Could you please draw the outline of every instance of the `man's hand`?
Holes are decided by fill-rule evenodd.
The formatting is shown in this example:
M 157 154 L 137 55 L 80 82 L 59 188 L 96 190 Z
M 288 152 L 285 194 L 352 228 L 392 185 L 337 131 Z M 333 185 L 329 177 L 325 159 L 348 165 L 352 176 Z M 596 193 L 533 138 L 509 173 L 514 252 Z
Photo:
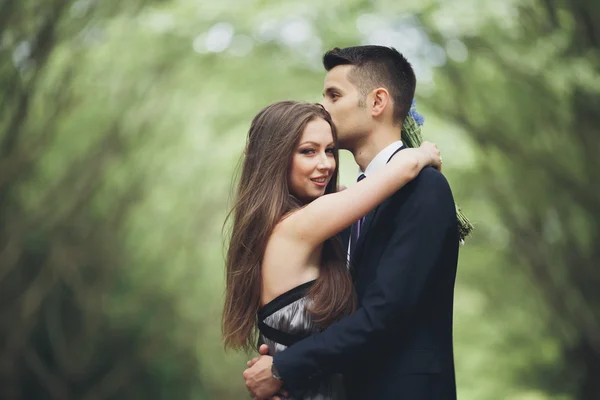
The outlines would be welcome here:
M 275 396 L 270 399 L 271 400 L 282 400 L 285 398 L 289 397 L 289 393 L 288 392 L 284 390 L 280 390 L 279 392 L 283 397 Z M 267 345 L 266 344 L 262 344 L 259 349 L 259 354 L 262 355 L 267 355 L 269 354 L 269 350 Z M 246 362 L 248 367 L 251 367 L 262 357 L 258 356 Z
M 283 382 L 273 377 L 271 370 L 273 359 L 271 356 L 264 355 L 257 358 L 259 359 L 253 363 L 252 366 L 244 371 L 243 376 L 245 380 L 247 388 L 253 399 L 266 399 L 270 398 L 277 393 L 282 386 Z M 253 361 L 252 359 L 249 363 Z
M 259 348 L 259 354 L 262 355 L 267 355 L 269 354 L 269 350 L 267 345 L 266 344 L 262 344 Z M 252 367 L 260 358 L 260 356 L 257 356 L 247 362 L 247 366 L 250 367 Z

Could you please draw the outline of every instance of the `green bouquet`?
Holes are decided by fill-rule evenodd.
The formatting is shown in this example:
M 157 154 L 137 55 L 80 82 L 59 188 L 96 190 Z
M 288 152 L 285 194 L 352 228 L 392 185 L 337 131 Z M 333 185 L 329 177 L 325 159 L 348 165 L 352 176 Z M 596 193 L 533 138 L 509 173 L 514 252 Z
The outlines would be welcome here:
M 401 139 L 404 145 L 412 148 L 419 147 L 423 141 L 421 131 L 421 127 L 424 123 L 424 119 L 416 110 L 416 102 L 413 100 L 410 111 L 403 124 L 401 135 Z M 465 238 L 470 235 L 473 229 L 473 225 L 469 221 L 457 205 L 455 205 L 459 227 L 459 238 L 462 244 L 464 242 Z

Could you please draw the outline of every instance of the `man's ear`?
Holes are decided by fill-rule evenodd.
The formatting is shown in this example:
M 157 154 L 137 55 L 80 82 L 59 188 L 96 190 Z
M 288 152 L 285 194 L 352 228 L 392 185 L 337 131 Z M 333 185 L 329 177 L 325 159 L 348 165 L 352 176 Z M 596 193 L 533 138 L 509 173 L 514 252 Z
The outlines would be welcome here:
M 371 104 L 370 104 L 372 112 L 372 117 L 378 117 L 384 112 L 391 100 L 389 93 L 385 88 L 378 88 L 373 91 L 371 96 L 369 96 Z

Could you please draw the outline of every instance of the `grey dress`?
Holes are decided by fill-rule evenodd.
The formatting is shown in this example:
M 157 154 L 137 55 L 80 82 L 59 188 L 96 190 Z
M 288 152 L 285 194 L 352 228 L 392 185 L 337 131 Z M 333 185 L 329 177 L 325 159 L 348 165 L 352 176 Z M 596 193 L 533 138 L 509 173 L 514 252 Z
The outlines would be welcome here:
M 315 325 L 312 317 L 307 308 L 309 300 L 306 296 L 309 289 L 316 281 L 311 281 L 290 290 L 279 296 L 267 304 L 258 311 L 259 346 L 264 343 L 268 345 L 270 355 L 274 355 L 319 330 Z M 316 384 L 302 392 L 291 393 L 291 399 L 298 400 L 346 400 L 341 374 L 336 374 L 324 378 Z

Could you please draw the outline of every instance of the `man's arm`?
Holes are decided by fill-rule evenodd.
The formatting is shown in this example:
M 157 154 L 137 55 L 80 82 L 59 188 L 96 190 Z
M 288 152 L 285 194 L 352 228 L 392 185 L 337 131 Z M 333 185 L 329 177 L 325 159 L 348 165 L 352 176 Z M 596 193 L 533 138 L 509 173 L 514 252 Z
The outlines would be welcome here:
M 449 186 L 443 176 L 432 169 L 427 169 L 414 181 L 405 188 L 406 193 L 397 193 L 408 196 L 394 218 L 395 229 L 377 268 L 377 277 L 369 286 L 359 309 L 353 314 L 332 325 L 319 334 L 314 334 L 274 356 L 274 363 L 287 388 L 303 387 L 307 380 L 331 371 L 340 371 L 350 357 L 355 357 L 367 351 L 370 344 L 390 333 L 390 329 L 398 329 L 409 324 L 403 322 L 410 319 L 441 256 L 444 242 L 456 223 L 454 204 Z

